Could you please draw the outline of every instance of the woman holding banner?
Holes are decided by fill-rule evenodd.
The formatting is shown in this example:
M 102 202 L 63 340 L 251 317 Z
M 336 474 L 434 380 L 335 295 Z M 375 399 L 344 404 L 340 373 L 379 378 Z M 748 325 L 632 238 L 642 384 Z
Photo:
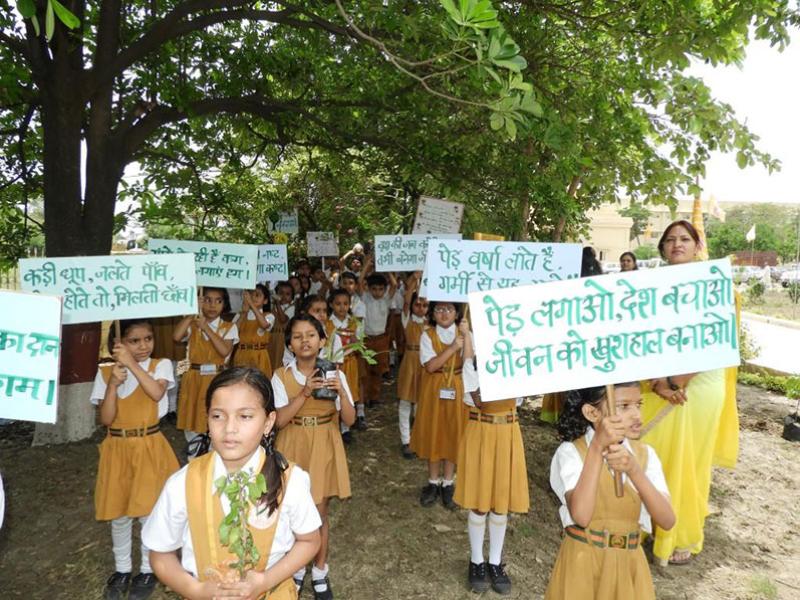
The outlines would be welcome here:
M 709 512 L 708 505 L 712 466 L 734 467 L 738 453 L 738 414 L 736 404 L 736 367 L 655 379 L 642 384 L 643 399 L 642 418 L 644 424 L 642 440 L 654 448 L 662 462 L 677 520 L 675 527 L 668 531 L 655 527 L 654 555 L 661 564 L 685 565 L 702 550 L 704 521 Z M 658 247 L 662 257 L 672 266 L 696 261 L 703 244 L 698 232 L 688 221 L 681 220 L 671 223 L 660 239 Z

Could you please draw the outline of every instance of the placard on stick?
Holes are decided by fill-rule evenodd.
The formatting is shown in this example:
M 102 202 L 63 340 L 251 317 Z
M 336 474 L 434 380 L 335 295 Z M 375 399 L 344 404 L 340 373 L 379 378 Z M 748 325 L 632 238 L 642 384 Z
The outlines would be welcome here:
M 282 281 L 288 279 L 288 267 L 287 246 L 284 244 L 267 244 L 258 246 L 259 253 L 258 257 L 257 274 L 257 279 L 259 282 L 272 281 Z
M 58 385 L 60 350 L 61 314 L 61 299 L 57 297 L 0 290 L 0 418 L 55 423 L 57 416 Z
M 299 224 L 298 209 L 292 211 L 276 213 L 277 219 L 273 221 L 272 217 L 269 218 L 268 232 L 278 232 L 297 235 L 299 232 Z
M 324 257 L 339 256 L 338 241 L 335 233 L 329 232 L 309 231 L 307 234 L 307 255 L 310 257 Z
M 191 254 L 164 255 L 137 254 L 131 255 L 93 256 L 23 259 L 19 261 L 20 275 L 23 291 L 63 297 L 63 323 L 68 324 L 140 317 L 158 317 L 197 313 L 195 262 Z
M 412 234 L 458 233 L 461 227 L 464 211 L 464 205 L 460 203 L 426 196 L 421 196 L 419 201 Z
M 731 269 L 728 259 L 703 262 L 469 294 L 482 398 L 493 400 L 711 370 L 739 364 L 738 332 Z
M 377 272 L 402 271 L 419 271 L 424 269 L 427 250 L 431 239 L 448 239 L 461 240 L 461 233 L 452 234 L 435 234 L 429 235 L 425 234 L 399 235 L 376 235 L 374 239 L 375 267 Z
M 198 286 L 205 286 L 241 289 L 254 289 L 256 282 L 258 255 L 258 246 L 246 244 L 235 244 L 212 242 L 157 239 L 151 239 L 148 244 L 150 251 L 156 254 L 170 254 L 193 253 L 195 257 L 195 266 Z

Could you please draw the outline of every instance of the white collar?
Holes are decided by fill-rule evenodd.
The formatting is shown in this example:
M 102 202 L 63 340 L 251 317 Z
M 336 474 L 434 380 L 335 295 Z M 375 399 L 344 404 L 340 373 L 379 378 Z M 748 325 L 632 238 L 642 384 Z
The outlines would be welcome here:
M 252 475 L 258 469 L 261 458 L 264 454 L 264 450 L 260 445 L 247 461 L 241 470 L 247 471 Z M 215 452 L 214 461 L 214 481 L 220 477 L 225 476 L 229 473 L 228 472 L 219 454 Z
M 450 327 L 444 328 L 437 324 L 436 327 L 437 334 L 441 335 L 442 333 L 451 334 L 455 332 L 456 327 L 455 323 L 454 323 L 449 326 Z
M 425 322 L 425 317 L 420 317 L 412 313 L 411 314 L 411 318 L 413 322 L 420 324 L 424 324 Z
M 349 316 L 344 320 L 340 320 L 336 315 L 332 313 L 329 318 L 334 324 L 337 328 L 342 328 L 347 326 L 349 322 Z

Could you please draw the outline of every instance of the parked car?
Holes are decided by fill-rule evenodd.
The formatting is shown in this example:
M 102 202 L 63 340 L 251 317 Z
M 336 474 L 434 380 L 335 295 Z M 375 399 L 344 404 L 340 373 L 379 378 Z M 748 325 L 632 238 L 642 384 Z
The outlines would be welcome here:
M 788 288 L 791 284 L 796 283 L 800 283 L 800 270 L 795 269 L 793 270 L 788 270 L 782 273 L 780 280 L 781 284 L 784 288 Z

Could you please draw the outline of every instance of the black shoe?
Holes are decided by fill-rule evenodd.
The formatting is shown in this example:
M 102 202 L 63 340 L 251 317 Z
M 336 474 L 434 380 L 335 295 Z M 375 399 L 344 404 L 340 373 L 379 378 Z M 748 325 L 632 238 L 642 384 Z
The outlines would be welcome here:
M 444 486 L 441 487 L 441 498 L 443 506 L 448 509 L 455 509 L 457 506 L 453 500 L 454 492 L 455 488 L 454 483 L 450 485 Z
M 348 446 L 352 441 L 352 434 L 350 430 L 341 433 L 343 443 Z
M 331 589 L 329 578 L 326 576 L 324 579 L 312 580 L 312 586 L 314 586 L 325 584 L 327 586 L 324 592 L 317 592 L 315 586 L 314 589 L 314 600 L 333 600 L 334 596 Z
M 121 600 L 126 596 L 131 579 L 131 574 L 127 573 L 115 572 L 107 581 L 103 596 L 104 600 Z
M 504 569 L 505 564 L 494 565 L 487 562 L 489 577 L 491 581 L 491 586 L 494 591 L 499 594 L 504 595 L 510 594 L 512 585 L 510 579 Z
M 305 579 L 301 579 L 293 578 L 294 583 L 297 589 L 297 597 L 299 598 L 302 593 L 302 591 L 304 587 L 304 583 Z
M 145 600 L 150 597 L 153 592 L 158 581 L 157 577 L 152 573 L 141 573 L 132 579 L 128 598 L 131 600 Z
M 477 563 L 469 562 L 468 580 L 469 586 L 472 592 L 481 593 L 487 591 L 490 585 L 485 562 L 475 564 Z
M 387 373 L 382 376 L 382 384 L 385 385 L 390 385 L 395 382 L 392 376 L 391 373 Z
M 355 428 L 360 431 L 364 431 L 368 429 L 368 427 L 365 416 L 357 416 L 356 422 L 355 424 Z
M 430 506 L 435 503 L 440 494 L 441 486 L 437 484 L 429 483 L 423 487 L 420 498 L 420 504 L 425 507 Z
M 402 444 L 401 449 L 401 453 L 404 458 L 410 460 L 416 458 L 416 454 L 411 450 L 409 444 Z

